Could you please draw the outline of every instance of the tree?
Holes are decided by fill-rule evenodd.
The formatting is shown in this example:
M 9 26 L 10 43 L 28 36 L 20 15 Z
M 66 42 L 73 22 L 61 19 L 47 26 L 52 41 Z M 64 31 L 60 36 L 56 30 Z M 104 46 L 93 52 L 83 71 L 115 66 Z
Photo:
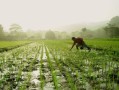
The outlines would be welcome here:
M 81 35 L 81 37 L 88 38 L 92 38 L 93 36 L 93 32 L 90 30 L 86 28 L 82 28 L 82 32 L 80 33 Z
M 56 37 L 53 31 L 49 30 L 50 31 L 47 31 L 45 35 L 45 39 L 56 39 Z
M 110 21 L 109 24 L 116 26 L 114 27 L 119 27 L 119 16 L 117 16 L 113 17 Z
M 87 28 L 82 28 L 82 32 L 86 32 L 87 30 Z
M 10 29 L 10 36 L 13 38 L 11 39 L 19 40 L 17 39 L 22 39 L 26 37 L 25 33 L 22 31 L 22 27 L 20 25 L 16 24 L 13 24 L 11 25 L 9 31 Z
M 4 32 L 3 27 L 4 26 L 0 25 L 0 40 L 4 39 Z
M 114 26 L 116 25 L 108 24 L 105 28 L 104 26 L 105 33 L 106 31 L 107 36 L 111 37 L 109 38 L 119 37 L 119 27 Z
M 111 19 L 106 27 L 104 27 L 104 29 L 108 37 L 112 38 L 117 37 L 119 37 L 119 16 L 116 16 Z
M 20 25 L 16 24 L 12 24 L 10 27 L 10 29 L 9 29 L 11 34 L 14 36 L 15 36 L 20 32 L 22 32 L 22 27 Z

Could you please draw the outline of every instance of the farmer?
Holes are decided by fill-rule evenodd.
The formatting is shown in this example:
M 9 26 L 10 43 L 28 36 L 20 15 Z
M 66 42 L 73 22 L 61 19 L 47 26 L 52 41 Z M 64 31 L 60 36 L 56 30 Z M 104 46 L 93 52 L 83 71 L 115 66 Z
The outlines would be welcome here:
M 70 50 L 74 47 L 75 44 L 78 51 L 78 47 L 80 47 L 80 49 L 83 49 L 84 47 L 88 49 L 90 51 L 91 50 L 90 47 L 87 46 L 83 40 L 83 38 L 77 37 L 78 38 L 72 37 L 72 39 L 74 42 Z

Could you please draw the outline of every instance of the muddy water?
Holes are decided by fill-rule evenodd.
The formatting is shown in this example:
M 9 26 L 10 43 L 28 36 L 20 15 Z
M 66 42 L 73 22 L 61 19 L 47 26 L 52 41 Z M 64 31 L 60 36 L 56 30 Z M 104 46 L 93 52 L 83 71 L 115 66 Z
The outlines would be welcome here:
M 51 81 L 53 81 L 50 70 L 49 70 L 48 66 L 48 62 L 46 52 L 45 46 L 43 44 L 43 56 L 42 61 L 43 59 L 43 64 L 44 68 L 41 69 L 44 69 L 43 75 L 45 76 L 45 85 L 43 89 L 46 90 L 54 90 L 54 83 Z M 46 48 L 47 48 L 47 47 L 46 46 Z
M 54 61 L 54 57 L 50 52 L 49 50 L 46 46 L 46 48 L 49 54 L 50 60 L 52 63 L 52 64 L 54 71 L 52 71 L 56 74 L 56 78 L 58 83 L 56 84 L 58 84 L 58 88 L 62 90 L 70 90 L 70 87 L 69 89 L 68 84 L 66 79 L 62 74 L 62 73 L 56 64 L 55 59 Z M 59 59 L 60 59 L 61 55 L 56 54 L 54 50 L 55 56 L 56 57 Z
M 58 88 L 62 90 L 70 90 L 68 83 L 64 74 L 64 71 L 69 71 L 72 76 L 76 76 L 76 72 L 72 70 L 70 66 L 62 66 L 60 63 L 60 67 L 64 69 L 59 69 L 59 68 L 54 58 L 47 47 L 45 47 L 42 43 L 41 45 L 43 49 L 40 49 L 39 51 L 39 44 L 33 44 L 31 45 L 26 47 L 20 48 L 6 52 L 2 54 L 0 54 L 1 58 L 0 56 L 0 66 L 1 64 L 0 71 L 0 80 L 3 81 L 1 84 L 0 82 L 0 90 L 11 90 L 7 87 L 11 87 L 9 86 L 12 85 L 15 87 L 16 84 L 18 86 L 15 88 L 14 89 L 19 90 L 20 85 L 23 86 L 30 86 L 25 90 L 41 90 L 41 85 L 42 81 L 40 77 L 43 75 L 44 80 L 44 84 L 43 89 L 46 90 L 55 90 L 54 82 L 52 76 L 49 66 L 49 64 L 45 48 L 47 49 L 51 63 L 52 63 L 53 73 L 55 72 L 56 76 L 56 79 L 58 83 Z M 114 70 L 112 69 L 118 67 L 118 64 L 112 61 L 110 62 L 106 62 L 106 68 L 105 66 L 102 72 L 102 69 L 103 68 L 93 71 L 90 72 L 90 77 L 94 77 L 101 76 L 100 74 L 104 73 L 110 70 Z M 90 60 L 90 59 L 94 59 L 92 58 L 94 57 L 87 59 L 85 59 L 82 61 L 83 65 L 83 72 L 78 71 L 80 77 L 82 78 L 82 75 L 85 74 L 83 77 L 83 78 L 87 80 L 87 74 L 89 70 L 91 70 L 95 69 L 89 66 L 92 64 L 97 68 L 97 67 L 101 67 L 103 66 L 99 66 Z M 101 84 L 100 82 L 100 88 L 101 86 L 102 90 L 106 87 L 106 83 L 104 82 L 107 80 L 102 77 L 100 77 L 99 80 L 97 78 L 96 80 L 102 82 Z M 85 81 L 85 86 L 86 90 L 91 90 L 92 88 L 91 84 L 90 84 L 93 80 L 88 81 L 90 82 Z M 66 57 L 64 55 L 64 57 L 59 54 L 60 55 L 55 54 L 55 50 L 54 53 L 56 56 L 55 57 L 59 60 L 65 60 Z M 90 53 L 97 53 L 94 55 L 98 55 L 99 53 L 95 51 L 91 51 Z M 17 78 L 19 74 L 20 79 L 17 82 Z M 114 87 L 118 87 L 116 85 L 114 82 Z M 82 82 L 80 78 L 80 82 L 76 82 L 78 83 Z M 5 59 L 1 59 L 3 56 L 4 58 Z M 41 57 L 42 53 L 43 55 L 41 59 Z M 109 59 L 109 58 L 107 55 L 107 59 Z M 75 77 L 73 77 L 71 78 L 75 79 Z M 100 59 L 104 59 L 102 58 L 97 58 Z M 42 67 L 41 64 L 41 60 L 42 62 Z M 14 56 L 14 54 L 18 54 Z M 4 88 L 1 89 L 1 86 L 2 87 Z M 76 69 L 75 66 L 74 69 Z M 5 83 L 4 80 L 5 80 L 6 80 Z M 29 81 L 28 82 L 28 83 L 25 82 Z M 10 79 L 12 78 L 13 80 Z M 12 90 L 13 90 L 13 88 L 11 89 Z M 56 52 L 58 52 L 57 50 Z M 82 52 L 84 52 L 83 50 Z M 84 73 L 82 74 L 80 73 Z M 19 52 L 21 53 L 18 53 Z M 42 70 L 42 73 L 41 72 Z
M 40 76 L 40 67 L 37 67 L 37 69 L 32 71 L 31 74 L 31 80 L 30 78 L 31 87 L 28 89 L 33 90 L 39 90 L 40 89 L 40 85 L 41 81 L 39 80 Z M 42 50 L 41 48 L 36 59 L 37 61 L 38 59 L 38 63 L 37 66 L 40 66 L 41 56 Z

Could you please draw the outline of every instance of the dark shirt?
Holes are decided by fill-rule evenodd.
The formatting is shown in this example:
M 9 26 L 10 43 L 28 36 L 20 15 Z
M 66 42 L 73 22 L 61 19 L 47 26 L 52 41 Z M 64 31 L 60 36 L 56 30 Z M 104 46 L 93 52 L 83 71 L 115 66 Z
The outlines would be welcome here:
M 84 44 L 83 38 L 77 37 L 79 38 L 76 38 L 73 40 L 74 42 L 70 50 L 74 47 L 75 44 L 82 45 Z
M 77 37 L 79 38 L 75 38 L 74 43 L 75 45 L 76 43 L 82 45 L 84 43 L 83 38 Z

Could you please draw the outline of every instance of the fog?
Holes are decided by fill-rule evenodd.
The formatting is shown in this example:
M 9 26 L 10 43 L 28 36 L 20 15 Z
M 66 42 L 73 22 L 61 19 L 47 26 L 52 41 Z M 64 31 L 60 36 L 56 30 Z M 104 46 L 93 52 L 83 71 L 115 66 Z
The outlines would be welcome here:
M 107 21 L 111 18 L 119 15 L 119 0 L 0 0 L 0 23 L 4 28 L 5 31 L 8 31 L 10 27 L 11 24 L 18 24 L 23 27 L 23 31 L 34 30 L 42 30 L 57 29 L 57 31 L 59 27 L 63 27 L 67 25 L 70 25 L 80 23 L 85 23 Z
M 51 39 L 71 39 L 72 36 L 79 37 L 79 36 L 85 38 L 118 38 L 119 32 L 119 0 L 0 0 L 0 40 L 26 40 Z

